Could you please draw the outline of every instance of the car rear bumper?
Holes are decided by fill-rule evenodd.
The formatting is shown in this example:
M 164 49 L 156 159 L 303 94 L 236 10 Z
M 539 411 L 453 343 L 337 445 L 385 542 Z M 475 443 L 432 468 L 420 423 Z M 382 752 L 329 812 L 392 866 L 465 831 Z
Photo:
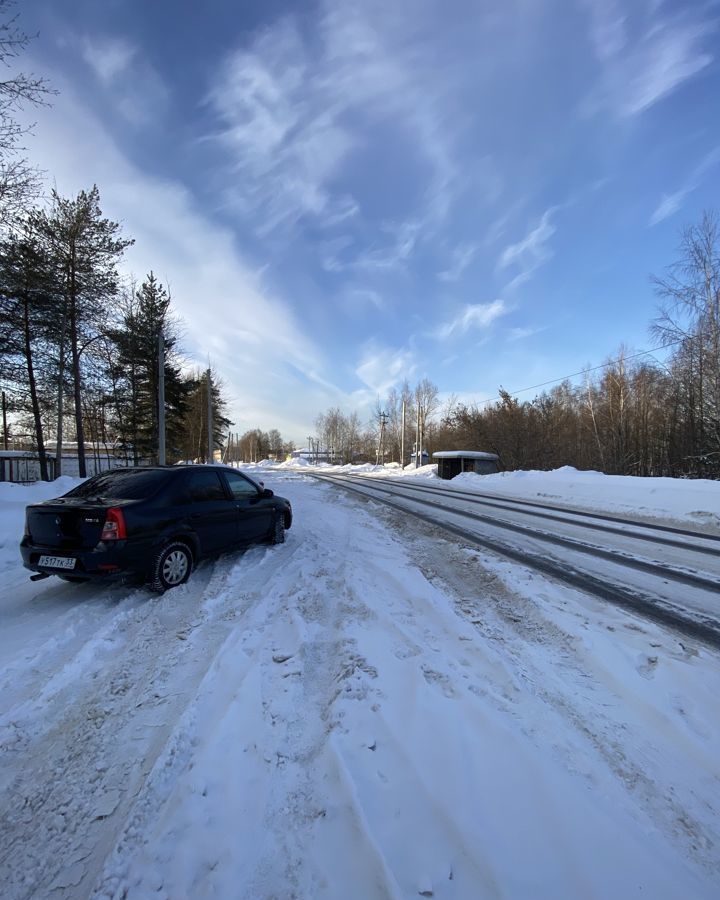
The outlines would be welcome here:
M 76 549 L 40 546 L 23 541 L 20 546 L 24 567 L 34 572 L 87 580 L 105 580 L 117 578 L 137 577 L 148 573 L 151 559 L 150 548 L 146 546 L 138 547 L 127 541 L 100 542 L 94 549 Z M 56 565 L 46 565 L 40 563 L 41 557 L 50 557 L 74 560 L 74 566 L 66 568 Z

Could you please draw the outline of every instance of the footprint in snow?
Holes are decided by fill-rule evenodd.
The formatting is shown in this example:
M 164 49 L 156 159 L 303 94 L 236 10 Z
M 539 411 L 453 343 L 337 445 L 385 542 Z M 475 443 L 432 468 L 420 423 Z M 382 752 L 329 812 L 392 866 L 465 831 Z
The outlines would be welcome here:
M 451 698 L 456 697 L 456 693 L 450 679 L 446 674 L 438 672 L 426 666 L 422 666 L 421 670 L 427 683 L 438 687 L 446 697 Z

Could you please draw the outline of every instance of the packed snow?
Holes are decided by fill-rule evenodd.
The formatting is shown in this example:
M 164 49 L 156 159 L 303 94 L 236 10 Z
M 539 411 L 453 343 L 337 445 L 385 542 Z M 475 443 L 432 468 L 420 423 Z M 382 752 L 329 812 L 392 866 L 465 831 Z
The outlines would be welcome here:
M 25 504 L 64 492 L 77 480 L 27 486 L 0 485 L 0 571 L 4 585 L 0 639 L 0 887 L 3 898 L 198 898 L 549 898 L 716 898 L 720 893 L 720 668 L 717 652 L 527 570 L 444 537 L 434 529 L 310 477 L 311 467 L 247 466 L 293 505 L 295 523 L 280 547 L 259 546 L 201 564 L 189 583 L 158 598 L 143 588 L 74 586 L 52 579 L 30 584 L 18 554 Z M 610 478 L 569 471 L 458 478 L 452 483 L 500 493 L 693 522 L 712 528 L 720 511 L 718 484 Z M 370 474 L 398 476 L 399 467 L 371 468 Z M 403 477 L 436 477 L 431 465 Z

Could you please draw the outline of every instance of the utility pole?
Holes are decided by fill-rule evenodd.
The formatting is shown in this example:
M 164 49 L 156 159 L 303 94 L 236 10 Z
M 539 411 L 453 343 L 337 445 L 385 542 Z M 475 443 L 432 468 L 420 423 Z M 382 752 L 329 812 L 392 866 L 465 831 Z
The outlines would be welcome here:
M 379 414 L 379 423 L 380 427 L 379 429 L 378 450 L 376 456 L 376 464 L 378 464 L 378 460 L 384 467 L 384 453 L 385 431 L 387 417 L 387 413 L 381 411 Z
M 406 403 L 404 397 L 402 401 L 401 426 L 401 444 L 400 457 L 401 469 L 404 469 L 404 459 L 405 431 Z
M 164 353 L 164 336 L 162 328 L 159 333 L 158 342 L 158 459 L 159 465 L 164 466 L 166 463 L 166 440 L 165 417 L 165 374 L 164 370 L 165 366 Z
M 418 401 L 417 408 L 416 437 L 415 452 L 416 452 L 415 459 L 415 468 L 419 467 L 421 463 L 421 420 L 420 405 Z
M 212 390 L 211 370 L 209 367 L 206 374 L 207 380 L 207 401 L 208 423 L 208 462 L 212 464 L 214 460 L 213 423 Z

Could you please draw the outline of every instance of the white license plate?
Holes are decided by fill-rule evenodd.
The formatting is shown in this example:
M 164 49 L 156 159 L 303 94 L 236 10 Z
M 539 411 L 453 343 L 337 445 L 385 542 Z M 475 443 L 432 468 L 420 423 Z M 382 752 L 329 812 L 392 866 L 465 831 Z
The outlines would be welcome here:
M 69 557 L 61 557 L 45 555 L 41 555 L 38 561 L 38 566 L 66 569 L 74 569 L 77 559 Z

